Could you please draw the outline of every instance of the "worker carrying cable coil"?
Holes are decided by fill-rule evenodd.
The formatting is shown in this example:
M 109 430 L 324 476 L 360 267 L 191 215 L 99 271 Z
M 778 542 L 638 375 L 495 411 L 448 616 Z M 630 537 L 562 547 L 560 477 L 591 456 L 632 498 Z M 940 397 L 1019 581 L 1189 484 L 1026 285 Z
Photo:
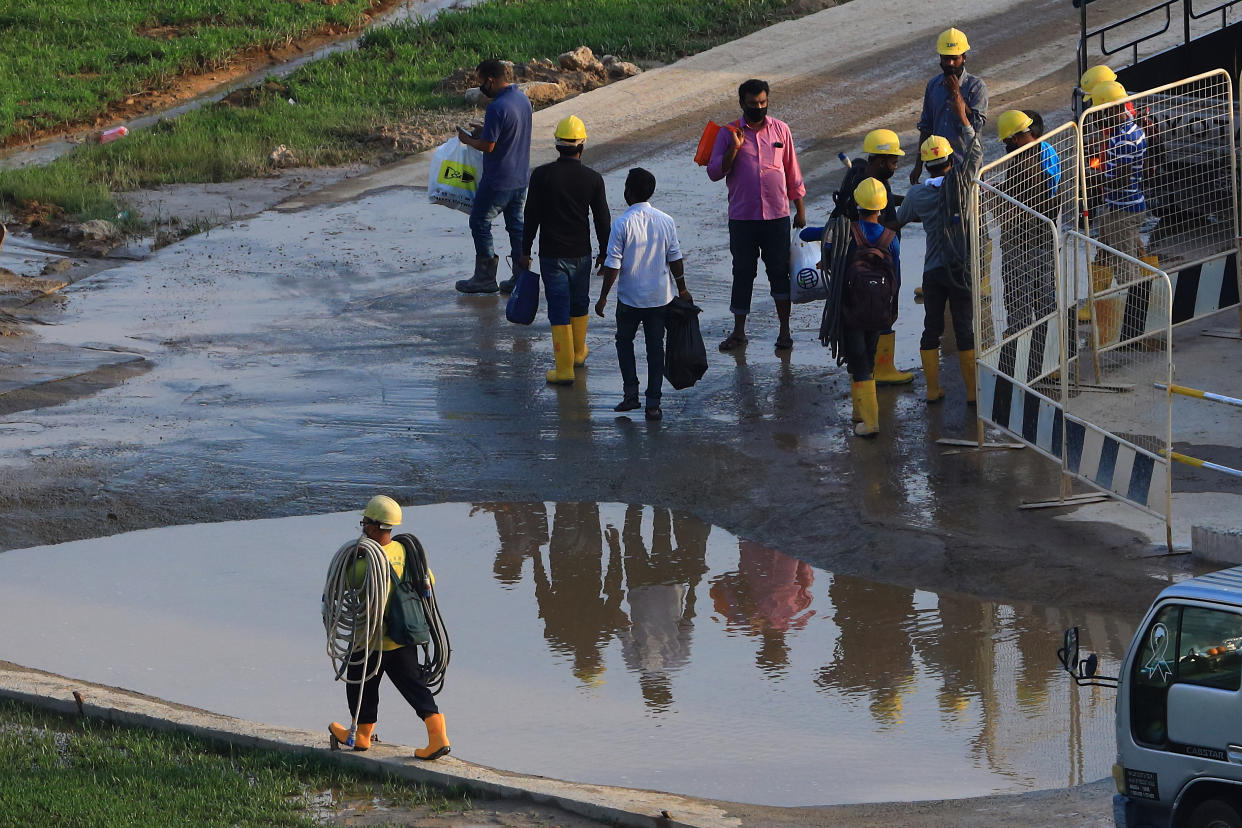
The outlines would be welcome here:
M 424 723 L 428 734 L 428 746 L 414 750 L 418 758 L 432 761 L 451 752 L 444 721 L 433 697 L 442 689 L 450 654 L 449 642 L 435 598 L 434 579 L 421 544 L 412 534 L 392 535 L 392 529 L 402 523 L 401 507 L 391 498 L 379 494 L 367 503 L 361 521 L 362 537 L 344 544 L 333 557 L 324 587 L 322 611 L 328 650 L 338 680 L 346 681 L 346 696 L 352 719 L 348 727 L 334 721 L 329 727 L 332 750 L 342 745 L 361 751 L 370 748 L 377 719 L 379 682 L 385 673 Z

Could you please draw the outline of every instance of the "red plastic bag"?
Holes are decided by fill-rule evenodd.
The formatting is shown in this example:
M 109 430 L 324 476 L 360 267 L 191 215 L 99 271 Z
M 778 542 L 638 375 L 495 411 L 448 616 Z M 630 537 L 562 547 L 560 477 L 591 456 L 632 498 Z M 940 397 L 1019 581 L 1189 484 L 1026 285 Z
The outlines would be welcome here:
M 710 160 L 711 156 L 718 133 L 722 127 L 713 121 L 708 121 L 704 129 L 698 144 L 694 157 L 694 162 L 700 166 L 707 166 Z

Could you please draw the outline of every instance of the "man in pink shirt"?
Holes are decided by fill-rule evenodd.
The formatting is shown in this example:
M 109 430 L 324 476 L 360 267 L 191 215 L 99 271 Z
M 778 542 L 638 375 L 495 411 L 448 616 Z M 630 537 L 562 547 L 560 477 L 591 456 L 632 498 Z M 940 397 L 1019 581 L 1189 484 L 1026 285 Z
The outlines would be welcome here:
M 763 260 L 780 323 L 776 350 L 792 349 L 790 329 L 790 200 L 796 205 L 792 225 L 801 228 L 806 224 L 803 200 L 805 190 L 790 131 L 785 123 L 768 116 L 769 85 L 764 80 L 750 79 L 739 85 L 739 100 L 744 117 L 720 130 L 706 171 L 712 181 L 727 180 L 730 251 L 733 259 L 730 310 L 735 316 L 734 330 L 718 346 L 725 352 L 747 344 L 745 328 L 760 256 Z

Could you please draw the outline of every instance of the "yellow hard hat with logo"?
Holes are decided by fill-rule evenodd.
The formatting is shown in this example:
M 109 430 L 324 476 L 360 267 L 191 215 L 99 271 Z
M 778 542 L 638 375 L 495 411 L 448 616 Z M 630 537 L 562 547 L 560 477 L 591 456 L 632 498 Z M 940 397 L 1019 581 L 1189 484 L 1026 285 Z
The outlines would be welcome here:
M 940 34 L 937 41 L 937 54 L 954 56 L 966 53 L 970 47 L 965 34 L 957 28 L 950 28 Z
M 1079 84 L 1079 86 L 1088 96 L 1096 85 L 1107 82 L 1112 82 L 1117 80 L 1117 75 L 1111 68 L 1106 65 L 1097 65 L 1087 69 L 1082 75 Z
M 587 138 L 587 133 L 583 121 L 576 116 L 571 115 L 562 119 L 557 125 L 554 136 L 558 144 L 574 145 L 584 142 Z
M 920 159 L 926 163 L 938 163 L 947 159 L 953 152 L 952 147 L 947 139 L 941 136 L 932 135 L 920 145 Z
M 870 155 L 877 154 L 901 156 L 905 154 L 901 149 L 898 136 L 894 131 L 887 129 L 877 129 L 868 133 L 864 138 L 863 147 L 863 152 Z
M 1026 131 L 1032 126 L 1033 120 L 1021 110 L 1007 110 L 1000 115 L 997 122 L 999 139 L 1003 141 L 1018 133 Z
M 1092 90 L 1087 99 L 1094 105 L 1100 105 L 1112 103 L 1127 98 L 1128 94 L 1123 85 L 1115 81 L 1098 83 Z
M 363 513 L 364 517 L 381 525 L 392 527 L 400 525 L 402 521 L 402 510 L 395 500 L 385 495 L 377 495 L 368 502 Z
M 887 206 L 888 196 L 884 184 L 875 178 L 867 178 L 856 187 L 853 193 L 854 199 L 860 210 L 869 211 L 877 211 L 882 210 Z

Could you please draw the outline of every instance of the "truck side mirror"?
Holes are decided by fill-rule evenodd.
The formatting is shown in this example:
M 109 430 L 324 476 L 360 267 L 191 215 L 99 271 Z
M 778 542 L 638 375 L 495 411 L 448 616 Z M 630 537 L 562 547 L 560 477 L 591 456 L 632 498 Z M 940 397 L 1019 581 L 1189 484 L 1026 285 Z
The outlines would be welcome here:
M 1079 631 L 1077 627 L 1066 629 L 1064 634 L 1063 645 L 1057 652 L 1057 657 L 1063 668 L 1073 679 L 1077 686 L 1091 686 L 1116 687 L 1118 683 L 1118 678 L 1097 675 L 1099 659 L 1095 653 L 1089 654 L 1087 658 L 1080 660 Z
M 1084 677 L 1091 678 L 1095 676 L 1098 665 L 1098 657 L 1095 653 L 1091 653 L 1082 663 L 1082 667 L 1081 672 Z
M 1064 669 L 1072 674 L 1079 663 L 1079 630 L 1077 626 L 1065 630 L 1062 650 L 1058 650 L 1058 658 Z

